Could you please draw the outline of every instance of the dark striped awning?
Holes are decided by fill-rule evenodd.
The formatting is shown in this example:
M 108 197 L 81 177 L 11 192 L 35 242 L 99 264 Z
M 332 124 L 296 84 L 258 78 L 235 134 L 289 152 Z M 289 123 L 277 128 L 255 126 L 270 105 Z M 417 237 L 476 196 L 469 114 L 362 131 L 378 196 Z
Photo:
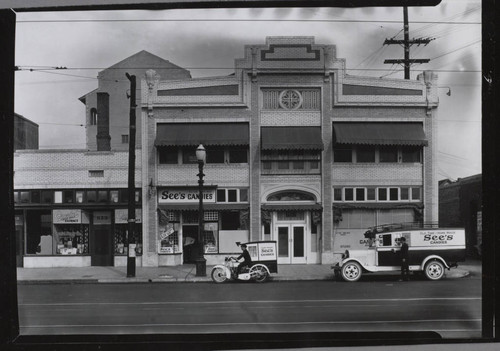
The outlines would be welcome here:
M 197 146 L 202 143 L 205 146 L 248 145 L 249 145 L 249 128 L 248 123 L 161 123 L 157 125 L 157 133 L 155 142 L 155 146 Z
M 337 144 L 355 144 L 378 145 L 399 145 L 422 146 L 427 146 L 428 142 L 425 135 L 422 124 L 415 122 L 386 122 L 358 122 L 354 123 L 341 122 L 333 124 L 334 134 L 334 142 Z
M 321 132 L 321 127 L 305 127 L 301 126 L 299 127 L 261 127 L 261 149 L 264 150 L 323 150 L 323 144 Z

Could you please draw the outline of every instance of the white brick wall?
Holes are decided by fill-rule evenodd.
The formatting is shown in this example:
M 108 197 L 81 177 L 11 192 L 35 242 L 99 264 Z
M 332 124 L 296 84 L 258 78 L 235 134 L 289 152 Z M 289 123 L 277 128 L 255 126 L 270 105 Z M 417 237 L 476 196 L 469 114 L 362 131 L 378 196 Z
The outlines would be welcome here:
M 333 164 L 332 171 L 333 186 L 358 185 L 393 185 L 417 185 L 421 186 L 423 182 L 422 173 L 424 167 L 420 164 L 413 164 L 409 165 L 401 164 L 395 165 L 369 164 L 351 164 L 345 165 L 337 164 Z
M 126 187 L 128 183 L 128 152 L 123 151 L 109 152 L 90 152 L 79 150 L 25 150 L 14 153 L 14 187 L 18 189 L 41 188 L 71 188 Z M 135 183 L 138 188 L 141 183 L 141 153 L 137 149 L 136 154 Z M 89 177 L 89 170 L 104 170 L 104 177 Z
M 204 180 L 206 185 L 212 184 L 215 185 L 223 184 L 227 186 L 249 186 L 249 165 L 221 165 L 209 164 L 204 167 L 203 172 L 205 175 Z M 193 185 L 197 186 L 198 182 L 198 165 L 160 165 L 158 168 L 158 185 Z

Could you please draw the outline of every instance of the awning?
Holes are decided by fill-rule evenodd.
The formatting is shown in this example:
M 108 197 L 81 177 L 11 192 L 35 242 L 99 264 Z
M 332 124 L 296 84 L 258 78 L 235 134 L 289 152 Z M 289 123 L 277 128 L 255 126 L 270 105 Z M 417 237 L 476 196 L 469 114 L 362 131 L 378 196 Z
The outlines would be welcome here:
M 368 122 L 346 123 L 340 122 L 333 124 L 334 134 L 334 142 L 338 144 L 355 144 L 378 145 L 403 145 L 424 146 L 428 145 L 422 124 L 413 122 L 390 123 L 382 122 Z
M 298 210 L 307 211 L 311 210 L 313 211 L 322 210 L 322 205 L 320 204 L 262 204 L 261 207 L 262 210 L 275 211 L 289 211 Z
M 249 209 L 249 204 L 221 203 L 215 204 L 212 203 L 208 204 L 203 204 L 203 211 L 222 211 L 241 210 L 245 210 Z M 199 204 L 163 204 L 158 206 L 160 209 L 170 211 L 199 211 Z
M 299 150 L 323 150 L 323 145 L 321 131 L 321 127 L 304 127 L 262 127 L 261 132 L 261 150 L 288 150 L 292 149 Z
M 155 142 L 155 146 L 197 146 L 200 144 L 212 146 L 239 145 L 249 145 L 249 127 L 247 123 L 161 123 L 157 125 L 157 134 Z

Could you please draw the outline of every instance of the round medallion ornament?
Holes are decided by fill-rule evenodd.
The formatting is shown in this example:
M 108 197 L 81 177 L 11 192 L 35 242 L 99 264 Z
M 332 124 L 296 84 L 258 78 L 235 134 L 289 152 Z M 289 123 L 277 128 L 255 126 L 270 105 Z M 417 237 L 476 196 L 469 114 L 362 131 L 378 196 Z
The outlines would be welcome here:
M 281 108 L 289 110 L 293 110 L 297 109 L 302 106 L 303 100 L 302 95 L 296 90 L 285 90 L 280 93 L 279 98 L 279 104 Z

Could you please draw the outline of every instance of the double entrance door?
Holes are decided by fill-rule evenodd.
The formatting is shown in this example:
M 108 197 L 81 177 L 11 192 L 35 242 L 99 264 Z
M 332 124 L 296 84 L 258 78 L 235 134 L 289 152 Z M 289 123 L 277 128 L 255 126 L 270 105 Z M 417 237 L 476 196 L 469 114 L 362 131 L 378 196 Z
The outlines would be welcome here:
M 277 224 L 276 229 L 278 249 L 278 264 L 301 264 L 306 263 L 306 224 L 301 224 L 284 223 L 282 224 Z

